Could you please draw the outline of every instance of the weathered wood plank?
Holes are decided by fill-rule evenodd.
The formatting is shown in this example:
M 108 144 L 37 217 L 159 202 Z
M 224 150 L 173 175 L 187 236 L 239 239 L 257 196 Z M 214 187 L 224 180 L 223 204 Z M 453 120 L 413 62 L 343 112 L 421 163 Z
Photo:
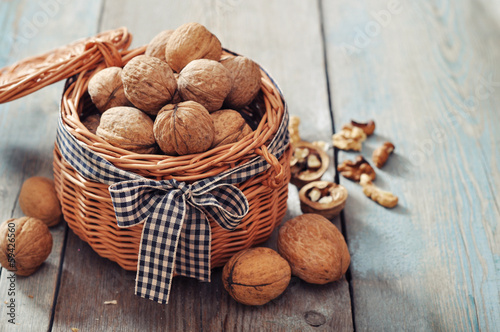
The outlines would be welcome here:
M 184 278 L 175 278 L 170 304 L 162 306 L 133 295 L 135 273 L 122 271 L 117 265 L 99 257 L 70 232 L 54 326 L 54 330 L 66 330 L 72 326 L 84 330 L 94 330 L 106 327 L 115 330 L 132 329 L 186 331 L 313 331 L 353 331 L 348 285 L 345 279 L 325 286 L 312 286 L 294 278 L 289 287 L 281 297 L 261 307 L 242 306 L 234 301 L 223 288 L 221 280 L 221 268 L 214 270 L 211 283 L 203 283 Z M 307 140 L 328 140 L 333 130 L 329 113 L 318 9 L 315 3 L 279 1 L 275 2 L 257 1 L 250 2 L 234 1 L 218 1 L 209 3 L 201 1 L 151 1 L 138 3 L 133 1 L 106 1 L 102 18 L 101 30 L 126 25 L 134 36 L 133 46 L 145 45 L 158 31 L 174 28 L 186 22 L 196 21 L 205 25 L 221 39 L 223 46 L 253 59 L 267 69 L 280 85 L 288 102 L 291 113 L 302 116 L 302 135 Z M 290 185 L 289 209 L 285 220 L 300 214 L 297 189 Z M 320 327 L 312 327 L 306 320 L 306 313 L 310 323 L 313 316 L 325 320 Z M 104 300 L 118 299 L 117 306 L 103 306 Z M 276 238 L 275 234 L 265 245 L 275 248 Z M 331 170 L 325 178 L 332 179 L 334 174 Z M 87 291 L 89 284 L 93 291 Z
M 52 154 L 59 103 L 62 89 L 62 84 L 57 84 L 25 98 L 0 106 L 0 220 L 4 221 L 12 217 L 21 217 L 22 213 L 17 204 L 17 197 L 23 181 L 30 176 L 40 175 L 52 178 Z M 54 0 L 32 3 L 25 1 L 4 1 L 0 3 L 0 25 L 2 33 L 0 40 L 0 66 L 8 65 L 25 57 L 36 55 L 80 38 L 94 34 L 97 18 L 100 8 L 99 2 L 69 5 Z M 3 269 L 0 281 L 0 297 L 2 304 L 0 311 L 0 331 L 40 331 L 49 329 L 62 252 L 64 244 L 65 223 L 51 229 L 54 240 L 53 250 L 45 264 L 31 277 L 17 277 L 14 283 L 15 294 L 9 295 L 11 284 L 7 278 L 11 273 Z M 5 301 L 15 300 L 15 325 L 9 323 Z
M 346 225 L 352 259 L 351 265 L 355 326 L 357 330 L 468 331 L 474 330 L 495 331 L 500 327 L 500 240 L 498 230 L 500 218 L 499 200 L 500 160 L 498 124 L 500 116 L 496 109 L 500 99 L 498 58 L 500 54 L 500 31 L 498 27 L 498 11 L 488 9 L 492 2 L 468 1 L 440 1 L 420 2 L 398 1 L 337 1 L 323 0 L 323 9 L 336 129 L 352 119 L 364 120 L 374 118 L 377 124 L 376 135 L 365 143 L 362 154 L 371 158 L 372 150 L 387 139 L 396 145 L 396 153 L 382 170 L 378 170 L 376 184 L 395 193 L 400 199 L 399 206 L 392 210 L 386 210 L 364 197 L 358 185 L 342 178 L 341 183 L 347 186 L 351 196 L 345 211 Z M 339 159 L 353 158 L 354 153 L 339 153 Z

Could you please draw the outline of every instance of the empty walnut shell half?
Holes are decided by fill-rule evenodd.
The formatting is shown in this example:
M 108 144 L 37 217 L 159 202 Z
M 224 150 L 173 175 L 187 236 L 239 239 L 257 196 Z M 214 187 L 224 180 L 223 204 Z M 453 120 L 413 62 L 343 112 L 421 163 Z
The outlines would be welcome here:
M 348 195 L 346 188 L 333 182 L 323 181 L 315 181 L 307 184 L 300 189 L 299 194 L 301 209 L 303 213 L 314 213 L 319 214 L 328 219 L 331 219 L 339 214 L 345 206 Z
M 169 104 L 162 108 L 155 119 L 153 132 L 157 142 L 162 151 L 168 155 L 184 155 L 198 153 L 206 151 L 211 147 L 214 137 L 215 131 L 213 121 L 209 113 L 203 106 L 196 102 L 192 101 L 187 101 L 176 104 Z
M 209 59 L 218 61 L 220 59 L 222 52 L 221 44 L 218 38 L 210 32 L 207 28 L 200 24 L 192 22 L 194 23 L 187 23 L 180 26 L 170 35 L 165 50 L 165 57 L 168 64 L 175 72 L 179 72 L 189 63 L 193 60 L 200 59 Z
M 299 189 L 309 182 L 320 180 L 323 175 L 326 171 L 329 165 L 329 158 L 325 151 L 309 142 L 301 141 L 293 145 L 293 152 L 290 164 L 291 168 L 291 183 L 298 187 Z

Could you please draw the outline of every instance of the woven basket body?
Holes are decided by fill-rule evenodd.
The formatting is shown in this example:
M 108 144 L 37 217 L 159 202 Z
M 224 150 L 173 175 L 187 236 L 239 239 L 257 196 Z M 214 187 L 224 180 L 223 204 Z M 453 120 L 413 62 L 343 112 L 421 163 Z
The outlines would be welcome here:
M 238 142 L 213 149 L 201 154 L 182 156 L 148 155 L 137 154 L 113 146 L 91 132 L 80 121 L 90 114 L 97 112 L 87 93 L 88 80 L 98 71 L 110 66 L 123 66 L 133 57 L 144 53 L 145 47 L 129 50 L 130 36 L 124 27 L 117 30 L 104 33 L 93 39 L 84 40 L 41 56 L 32 58 L 1 70 L 3 77 L 11 76 L 10 81 L 0 87 L 0 102 L 6 102 L 24 96 L 40 87 L 68 77 L 61 104 L 61 114 L 62 124 L 76 139 L 120 169 L 132 172 L 154 180 L 174 179 L 188 183 L 216 175 L 261 156 L 270 164 L 270 168 L 242 183 L 236 185 L 245 195 L 249 204 L 249 212 L 234 231 L 222 229 L 214 220 L 210 220 L 211 230 L 211 267 L 221 266 L 237 252 L 267 240 L 284 216 L 287 208 L 290 153 L 288 148 L 279 160 L 267 151 L 267 146 L 276 134 L 286 111 L 280 91 L 266 73 L 261 69 L 261 90 L 255 102 L 240 112 L 255 131 Z M 127 228 L 118 228 L 107 184 L 92 182 L 82 177 L 62 156 L 56 144 L 54 151 L 54 179 L 65 219 L 71 229 L 100 255 L 116 262 L 126 270 L 136 270 L 143 224 Z

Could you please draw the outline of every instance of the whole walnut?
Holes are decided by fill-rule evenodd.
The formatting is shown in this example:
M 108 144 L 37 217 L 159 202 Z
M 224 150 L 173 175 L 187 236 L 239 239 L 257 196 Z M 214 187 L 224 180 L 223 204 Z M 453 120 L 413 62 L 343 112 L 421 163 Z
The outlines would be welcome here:
M 130 102 L 125 95 L 122 80 L 121 78 L 122 68 L 118 67 L 108 67 L 96 73 L 90 80 L 88 86 L 88 91 L 92 101 L 101 113 L 110 108 L 118 106 L 131 106 Z
M 180 96 L 184 100 L 192 100 L 201 104 L 210 112 L 220 109 L 226 97 L 230 91 L 232 86 L 232 79 L 229 70 L 227 69 L 217 61 L 204 59 L 198 59 L 190 62 L 180 73 L 178 79 L 178 88 Z
M 350 263 L 350 257 L 347 246 L 343 236 L 340 232 L 329 220 L 322 216 L 317 214 L 303 214 L 287 221 L 279 230 L 278 235 L 278 251 L 289 263 L 292 270 L 292 274 L 297 276 L 308 283 L 319 284 L 325 284 L 340 279 L 347 270 Z
M 215 136 L 211 148 L 237 142 L 244 137 L 252 132 L 251 128 L 246 122 L 244 118 L 236 111 L 228 109 L 224 109 L 211 113 L 210 115 L 214 123 L 215 131 Z
M 140 55 L 135 57 L 127 63 L 123 69 L 121 76 L 123 83 L 126 96 L 134 106 L 151 115 L 156 115 L 161 108 L 170 102 L 176 90 L 176 80 L 170 67 L 163 61 L 157 58 L 144 55 Z
M 234 300 L 247 305 L 262 305 L 274 299 L 283 293 L 289 284 L 291 277 L 291 272 L 289 264 L 275 251 L 269 248 L 263 247 L 257 247 L 241 251 L 232 257 L 226 264 L 223 269 L 223 274 L 222 276 L 224 287 Z
M 167 105 L 161 109 L 156 118 L 154 124 L 154 135 L 161 150 L 168 155 L 185 155 L 203 152 L 207 150 L 211 147 L 214 136 L 214 125 L 209 113 L 202 105 L 193 101 L 188 101 L 175 104 L 171 104 Z
M 193 60 L 200 59 L 204 59 L 219 60 L 222 53 L 222 48 L 219 39 L 202 25 L 198 23 L 186 23 L 176 28 L 168 40 L 165 51 L 165 57 L 167 62 L 175 72 L 179 72 L 189 63 Z
M 154 153 L 157 147 L 153 132 L 153 121 L 148 115 L 136 108 L 132 107 L 116 107 L 108 110 L 102 114 L 100 123 L 97 129 L 96 134 L 111 144 L 129 151 L 142 154 Z
M 53 244 L 53 238 L 46 224 L 42 221 L 36 218 L 30 217 L 24 217 L 16 219 L 9 219 L 0 225 L 0 263 L 6 270 L 15 271 L 17 275 L 24 276 L 28 276 L 34 273 L 48 257 L 51 252 Z
M 61 220 L 62 213 L 60 203 L 56 193 L 54 181 L 48 178 L 39 176 L 35 176 L 25 180 L 21 188 L 18 200 L 21 209 L 26 216 L 33 217 L 42 220 L 47 226 L 51 227 L 57 225 Z
M 256 98 L 261 86 L 261 75 L 259 66 L 255 62 L 248 58 L 243 56 L 229 56 L 221 59 L 220 63 L 230 71 L 233 79 L 232 89 L 224 101 L 224 105 L 233 109 L 240 109 L 250 104 Z
M 166 61 L 165 57 L 165 53 L 166 47 L 167 42 L 174 30 L 164 30 L 155 36 L 149 43 L 145 51 L 145 55 L 155 57 L 163 61 Z

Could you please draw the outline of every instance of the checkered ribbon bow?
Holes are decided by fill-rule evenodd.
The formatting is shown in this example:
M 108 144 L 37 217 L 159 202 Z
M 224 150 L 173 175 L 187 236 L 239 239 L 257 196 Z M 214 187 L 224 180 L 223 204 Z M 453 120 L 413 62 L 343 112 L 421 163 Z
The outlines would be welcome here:
M 207 215 L 212 217 L 221 227 L 230 230 L 234 229 L 248 212 L 248 202 L 243 193 L 233 185 L 246 181 L 271 167 L 261 155 L 244 164 L 213 177 L 206 178 L 191 184 L 170 180 L 157 181 L 145 178 L 137 174 L 119 169 L 94 152 L 67 131 L 60 116 L 56 143 L 64 159 L 82 176 L 92 181 L 108 184 L 119 227 L 129 227 L 137 224 L 144 223 L 138 260 L 135 294 L 162 303 L 168 303 L 169 294 L 173 273 L 206 281 L 210 281 L 210 252 L 211 234 Z M 286 105 L 284 115 L 278 131 L 266 149 L 278 159 L 282 156 L 288 145 L 288 113 Z

